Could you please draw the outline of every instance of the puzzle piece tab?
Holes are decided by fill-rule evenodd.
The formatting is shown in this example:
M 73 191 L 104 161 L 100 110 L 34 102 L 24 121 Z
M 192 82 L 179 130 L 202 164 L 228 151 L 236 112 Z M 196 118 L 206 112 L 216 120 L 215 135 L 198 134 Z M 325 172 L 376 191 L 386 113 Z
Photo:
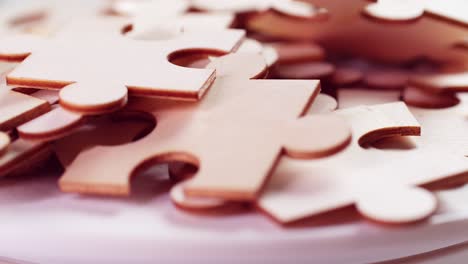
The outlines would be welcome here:
M 186 194 L 223 198 L 229 200 L 252 200 L 258 194 L 282 154 L 296 158 L 315 158 L 330 155 L 344 148 L 350 140 L 350 134 L 346 122 L 337 117 L 317 115 L 305 118 L 301 117 L 313 101 L 319 90 L 317 81 L 268 80 L 248 80 L 249 77 L 261 76 L 266 66 L 261 56 L 239 53 L 222 57 L 211 66 L 217 69 L 218 77 L 206 97 L 198 103 L 173 104 L 173 102 L 139 99 L 129 106 L 129 109 L 140 110 L 154 115 L 158 125 L 152 133 L 137 142 L 117 147 L 99 147 L 83 153 L 72 163 L 59 182 L 61 189 L 68 192 L 120 195 L 129 194 L 129 178 L 142 169 L 159 162 L 187 162 L 200 168 L 197 174 L 183 185 Z M 81 173 L 85 166 L 87 174 Z M 256 151 L 248 151 L 253 147 Z

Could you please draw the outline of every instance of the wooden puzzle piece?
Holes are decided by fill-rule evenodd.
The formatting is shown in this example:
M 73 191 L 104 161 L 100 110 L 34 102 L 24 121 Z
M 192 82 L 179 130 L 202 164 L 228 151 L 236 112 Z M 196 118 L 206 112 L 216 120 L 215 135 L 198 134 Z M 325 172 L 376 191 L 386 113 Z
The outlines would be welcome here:
M 304 62 L 300 63 L 288 64 L 278 65 L 275 69 L 275 76 L 280 78 L 291 79 L 318 79 L 322 80 L 330 78 L 335 72 L 335 68 L 333 64 L 325 62 Z
M 446 93 L 436 94 L 428 92 L 416 87 L 409 86 L 404 89 L 402 96 L 402 99 L 407 105 L 416 107 L 425 108 L 445 108 L 452 107 L 460 103 L 460 101 L 455 94 L 451 93 Z
M 420 88 L 425 89 L 429 92 L 435 93 L 448 92 L 468 92 L 468 72 L 458 72 L 456 73 L 444 73 L 436 74 L 414 75 L 409 79 L 409 84 Z
M 10 144 L 10 138 L 7 133 L 1 132 L 0 133 L 0 156 L 4 154 L 2 153 L 5 153 L 7 149 L 9 144 Z
M 371 88 L 386 89 L 397 89 L 402 90 L 406 86 L 408 82 L 409 76 L 408 72 L 403 70 L 375 70 L 367 73 L 364 78 L 364 82 L 367 86 Z
M 411 143 L 419 149 L 436 152 L 446 152 L 463 157 L 468 155 L 468 139 L 466 136 L 468 132 L 468 123 L 463 111 L 468 104 L 468 95 L 460 92 L 457 96 L 459 103 L 451 107 L 440 109 L 431 109 L 416 107 L 409 108 L 412 113 L 420 123 L 423 129 L 423 133 L 421 137 L 412 138 Z M 338 100 L 339 104 L 349 105 L 353 105 L 359 95 L 359 104 L 366 105 L 371 105 L 382 98 L 382 93 L 358 91 L 356 92 L 351 89 L 347 89 L 345 93 L 338 91 Z M 393 101 L 398 101 L 399 97 L 394 97 Z M 386 100 L 392 100 L 389 96 Z
M 5 86 L 0 86 L 0 89 L 4 89 L 7 91 L 2 91 L 3 95 L 0 95 L 0 131 L 8 131 L 15 128 L 19 125 L 35 118 L 49 111 L 50 110 L 50 106 L 47 101 L 42 100 L 29 95 L 24 94 L 10 90 Z
M 185 69 L 171 64 L 168 60 L 175 52 L 186 50 L 228 52 L 237 46 L 245 32 L 236 30 L 220 31 L 215 34 L 183 34 L 172 39 L 161 41 L 138 41 L 123 37 L 120 32 L 126 21 L 110 17 L 107 19 L 89 19 L 72 23 L 67 26 L 52 39 L 42 39 L 23 36 L 7 38 L 0 43 L 0 58 L 5 59 L 25 60 L 7 76 L 8 84 L 41 88 L 49 88 L 60 89 L 60 103 L 65 109 L 88 114 L 94 114 L 114 111 L 122 107 L 127 102 L 127 91 L 135 95 L 157 96 L 193 100 L 198 100 L 214 80 L 215 70 L 207 69 Z M 125 63 L 115 63 L 116 56 Z
M 258 41 L 250 38 L 246 38 L 242 43 L 236 53 L 241 53 L 260 54 L 264 57 L 266 65 L 269 67 L 271 67 L 276 64 L 279 60 L 279 55 L 277 51 L 274 47 L 267 45 L 263 45 Z
M 221 208 L 224 208 L 232 204 L 232 202 L 217 198 L 212 198 L 188 196 L 184 192 L 184 180 L 191 178 L 196 174 L 196 170 L 191 166 L 184 164 L 169 164 L 169 171 L 172 178 L 179 182 L 171 188 L 170 195 L 172 202 L 182 209 L 200 211 L 208 211 L 217 210 Z M 308 114 L 320 114 L 329 113 L 337 109 L 337 101 L 331 96 L 324 94 L 319 94 L 310 108 Z
M 151 40 L 173 38 L 182 33 L 182 32 L 205 31 L 205 34 L 210 34 L 209 30 L 221 30 L 230 27 L 234 22 L 235 17 L 231 14 L 223 13 L 212 14 L 206 13 L 184 13 L 188 10 L 189 6 L 187 1 L 165 1 L 158 0 L 154 1 L 145 1 L 139 4 L 132 15 L 132 29 L 129 33 L 130 37 L 136 39 L 144 39 Z
M 163 0 L 111 0 L 108 7 L 109 13 L 124 16 L 132 17 L 136 16 L 144 10 L 151 10 L 147 13 L 153 13 L 156 20 L 160 17 L 166 17 L 177 16 L 182 14 L 189 10 L 190 6 L 189 1 L 183 0 L 169 0 L 171 1 Z
M 14 91 L 6 85 L 5 74 L 3 74 L 0 78 L 0 131 L 8 131 L 14 129 L 19 125 L 35 118 L 49 111 L 50 110 L 50 106 L 47 101 L 37 98 L 33 96 Z M 6 65 L 4 69 L 7 69 L 12 66 L 8 64 L 2 64 L 2 66 Z
M 9 4 L 7 5 L 3 3 L 0 7 L 0 33 L 4 34 L 12 32 L 19 32 L 23 31 L 31 24 L 44 19 L 46 15 L 45 10 L 35 5 L 29 6 L 31 5 Z
M 277 51 L 278 55 L 278 63 L 281 64 L 297 63 L 302 62 L 321 61 L 325 59 L 326 54 L 324 49 L 320 46 L 314 43 L 310 42 L 281 42 L 277 43 L 272 43 L 271 46 Z
M 192 0 L 191 3 L 192 7 L 203 11 L 218 12 L 231 12 L 235 13 L 256 12 L 261 12 L 269 10 L 273 10 L 287 16 L 305 19 L 313 19 L 322 14 L 325 10 L 319 9 L 309 3 L 299 1 L 287 0 L 240 0 L 236 1 L 222 0 Z
M 24 139 L 48 141 L 60 138 L 70 133 L 75 129 L 83 124 L 86 119 L 83 115 L 65 110 L 59 106 L 55 106 L 52 110 L 22 125 L 17 128 L 20 137 Z
M 401 92 L 397 90 L 373 90 L 361 88 L 351 88 L 347 89 L 337 89 L 337 95 L 339 108 L 342 109 L 354 107 L 362 105 L 373 105 L 390 103 L 399 101 L 400 95 L 401 97 Z
M 72 163 L 59 181 L 60 188 L 67 192 L 73 192 L 118 195 L 128 195 L 130 191 L 129 182 L 130 177 L 142 169 L 159 162 L 187 162 L 200 168 L 195 177 L 184 183 L 184 191 L 188 194 L 232 200 L 250 200 L 254 199 L 273 170 L 277 161 L 283 154 L 295 158 L 317 158 L 333 154 L 341 150 L 349 143 L 350 133 L 345 122 L 336 117 L 318 115 L 300 118 L 306 111 L 319 91 L 317 81 L 291 80 L 249 80 L 248 77 L 262 76 L 266 66 L 261 56 L 238 53 L 222 57 L 210 66 L 216 68 L 218 76 L 206 97 L 198 103 L 188 102 L 186 104 L 141 98 L 128 108 L 143 111 L 153 115 L 157 121 L 158 126 L 152 133 L 137 142 L 117 147 L 98 147 L 83 153 Z M 108 165 L 113 160 L 119 160 L 118 164 Z M 253 146 L 256 151 L 245 151 Z M 80 172 L 86 167 L 86 175 Z
M 105 6 L 102 1 L 87 0 L 81 1 L 72 0 L 65 3 L 59 0 L 49 0 L 37 1 L 30 0 L 26 1 L 21 1 L 14 3 L 9 3 L 2 6 L 0 13 L 0 21 L 3 22 L 2 25 L 9 25 L 4 30 L 5 33 L 18 32 L 24 32 L 46 36 L 52 34 L 57 31 L 60 27 L 74 19 L 80 19 L 86 17 L 97 17 L 103 13 Z
M 10 143 L 7 150 L 4 154 L 0 156 L 0 178 L 14 173 L 19 173 L 39 163 L 49 157 L 52 152 L 49 144 L 45 142 L 33 141 L 29 141 L 21 139 L 17 139 Z
M 333 85 L 338 87 L 342 87 L 355 84 L 361 82 L 364 76 L 363 72 L 358 69 L 353 68 L 349 67 L 339 67 L 339 66 L 335 68 L 335 71 L 330 81 Z
M 340 110 L 334 113 L 347 119 L 351 125 L 354 137 L 350 147 L 331 157 L 313 161 L 295 161 L 287 159 L 282 160 L 257 203 L 259 208 L 279 222 L 284 224 L 293 222 L 350 205 L 355 204 L 360 213 L 373 220 L 386 223 L 407 223 L 424 219 L 435 211 L 436 201 L 432 195 L 417 186 L 457 176 L 468 171 L 468 163 L 465 158 L 441 151 L 437 152 L 429 150 L 385 151 L 370 148 L 365 150 L 363 146 L 385 137 L 420 135 L 420 125 L 402 102 L 372 106 L 362 106 Z
M 75 158 L 82 152 L 93 147 L 101 145 L 111 146 L 130 142 L 138 138 L 148 130 L 154 128 L 154 120 L 151 120 L 142 113 L 122 112 L 118 112 L 109 116 L 103 116 L 89 122 L 85 125 L 74 131 L 74 133 L 60 139 L 53 143 L 53 149 L 58 159 L 64 168 L 68 168 Z
M 248 30 L 276 37 L 295 39 L 307 39 L 315 41 L 334 54 L 350 54 L 376 60 L 392 62 L 405 62 L 422 56 L 426 56 L 438 60 L 466 61 L 468 54 L 452 47 L 462 41 L 468 32 L 468 25 L 466 16 L 462 11 L 466 5 L 466 1 L 451 0 L 439 1 L 435 4 L 431 4 L 430 12 L 418 12 L 418 19 L 402 22 L 403 17 L 399 13 L 409 8 L 408 1 L 395 1 L 395 8 L 389 9 L 387 3 L 383 8 L 388 13 L 393 12 L 394 19 L 389 19 L 388 15 L 384 17 L 375 12 L 373 17 L 362 15 L 365 13 L 369 14 L 376 6 L 377 1 L 361 0 L 344 1 L 340 0 L 307 0 L 318 7 L 326 9 L 329 15 L 314 21 L 301 21 L 279 16 L 273 12 L 266 12 L 253 16 L 245 23 Z M 365 11 L 369 4 L 375 4 L 372 9 Z M 449 6 L 454 8 L 453 12 L 446 12 Z M 388 3 L 389 1 L 378 1 L 377 5 L 381 7 L 382 2 Z

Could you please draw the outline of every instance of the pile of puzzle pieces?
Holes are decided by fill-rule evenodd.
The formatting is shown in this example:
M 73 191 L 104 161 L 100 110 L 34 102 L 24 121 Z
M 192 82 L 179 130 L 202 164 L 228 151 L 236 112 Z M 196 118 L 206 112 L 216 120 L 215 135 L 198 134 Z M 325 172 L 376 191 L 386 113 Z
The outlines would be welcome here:
M 57 183 L 61 191 L 83 195 L 131 196 L 131 179 L 152 167 L 164 165 L 174 184 L 169 194 L 177 208 L 197 213 L 218 212 L 233 206 L 249 206 L 284 226 L 350 208 L 372 222 L 399 225 L 417 222 L 429 218 L 437 208 L 437 197 L 431 192 L 440 188 L 453 188 L 465 184 L 468 178 L 468 93 L 468 15 L 463 13 L 468 4 L 461 0 L 306 0 L 131 0 L 46 1 L 18 1 L 0 6 L 1 31 L 0 36 L 0 176 L 13 178 L 20 174 L 37 172 L 57 160 L 63 172 Z

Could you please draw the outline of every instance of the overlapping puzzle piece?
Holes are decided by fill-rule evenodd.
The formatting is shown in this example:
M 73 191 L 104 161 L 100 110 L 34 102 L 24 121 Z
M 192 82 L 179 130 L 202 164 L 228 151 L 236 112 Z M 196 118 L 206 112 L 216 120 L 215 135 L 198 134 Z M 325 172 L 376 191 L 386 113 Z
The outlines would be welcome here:
M 303 21 L 283 18 L 272 12 L 265 13 L 251 18 L 247 23 L 246 27 L 251 30 L 276 37 L 314 40 L 322 45 L 330 52 L 341 54 L 351 54 L 384 61 L 395 62 L 404 62 L 422 56 L 445 60 L 467 61 L 467 52 L 452 48 L 463 41 L 468 32 L 467 16 L 461 11 L 467 2 L 456 0 L 443 1 L 439 0 L 405 1 L 392 1 L 382 0 L 378 1 L 360 0 L 343 1 L 339 0 L 310 0 L 306 2 L 327 10 L 329 15 L 321 19 L 313 21 Z
M 217 69 L 218 77 L 207 96 L 199 103 L 178 103 L 139 99 L 128 108 L 153 114 L 159 126 L 146 137 L 137 142 L 116 147 L 99 147 L 83 153 L 73 162 L 60 180 L 61 190 L 71 192 L 124 195 L 129 193 L 129 178 L 142 169 L 159 162 L 179 161 L 190 163 L 200 168 L 194 178 L 185 183 L 185 193 L 236 200 L 250 200 L 254 199 L 273 170 L 277 161 L 283 154 L 296 158 L 314 158 L 330 155 L 342 149 L 349 142 L 350 134 L 346 122 L 336 117 L 316 115 L 305 118 L 299 118 L 308 108 L 319 91 L 317 81 L 248 80 L 248 77 L 261 76 L 265 69 L 265 64 L 259 55 L 238 54 L 222 57 L 212 66 Z M 80 172 L 86 167 L 86 175 Z
M 7 59 L 25 60 L 8 75 L 8 84 L 42 88 L 60 89 L 60 102 L 62 107 L 78 112 L 95 114 L 113 111 L 125 105 L 128 91 L 135 95 L 156 96 L 192 100 L 199 100 L 215 78 L 215 70 L 182 68 L 169 63 L 170 56 L 179 51 L 194 50 L 217 52 L 228 52 L 235 48 L 244 35 L 243 31 L 230 30 L 217 32 L 213 35 L 183 34 L 171 39 L 162 41 L 138 41 L 123 37 L 121 31 L 125 25 L 123 19 L 90 19 L 73 23 L 66 27 L 52 39 L 44 39 L 26 36 L 4 39 L 0 44 L 0 58 Z
M 386 137 L 419 135 L 420 125 L 402 102 L 371 106 L 361 106 L 340 110 L 334 113 L 347 119 L 352 127 L 354 138 L 350 147 L 334 156 L 315 161 L 302 162 L 285 159 L 281 161 L 277 170 L 257 203 L 260 209 L 281 223 L 290 223 L 355 204 L 360 213 L 369 218 L 380 222 L 401 224 L 421 220 L 432 214 L 436 208 L 437 202 L 433 195 L 423 189 L 414 187 L 434 182 L 448 180 L 468 172 L 468 163 L 465 158 L 446 151 L 436 152 L 428 149 L 392 150 L 364 149 L 367 144 Z

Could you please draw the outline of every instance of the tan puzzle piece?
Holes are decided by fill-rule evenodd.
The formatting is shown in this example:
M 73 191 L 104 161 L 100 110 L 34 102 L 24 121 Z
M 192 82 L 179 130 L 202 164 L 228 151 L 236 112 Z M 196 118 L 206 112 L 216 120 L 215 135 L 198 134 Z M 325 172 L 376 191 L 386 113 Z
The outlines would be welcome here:
M 106 19 L 89 19 L 72 23 L 66 27 L 52 39 L 43 39 L 24 36 L 20 37 L 5 38 L 0 44 L 0 58 L 25 60 L 7 76 L 8 84 L 42 88 L 51 88 L 60 89 L 60 103 L 64 108 L 83 113 L 94 114 L 113 111 L 122 107 L 127 102 L 127 91 L 134 95 L 156 96 L 192 100 L 199 100 L 215 78 L 215 71 L 211 69 L 187 69 L 171 64 L 168 60 L 171 55 L 178 51 L 189 50 L 228 52 L 235 48 L 244 35 L 243 31 L 233 30 L 216 32 L 216 34 L 184 34 L 172 39 L 161 41 L 138 41 L 123 37 L 120 32 L 125 24 L 125 20 L 110 18 Z
M 402 99 L 407 105 L 416 107 L 425 108 L 444 108 L 451 107 L 457 105 L 460 101 L 455 94 L 451 93 L 442 93 L 436 94 L 428 92 L 418 87 L 409 86 L 404 89 L 402 95 Z
M 21 139 L 17 139 L 10 143 L 7 150 L 4 154 L 0 156 L 0 177 L 2 177 L 22 170 L 26 168 L 31 167 L 48 157 L 51 153 L 50 145 L 44 142 L 38 142 L 28 141 Z
M 347 88 L 345 89 L 337 89 L 338 106 L 341 109 L 349 108 L 364 105 L 373 105 L 390 103 L 399 101 L 400 95 L 401 97 L 401 92 L 397 90 L 377 90 L 361 88 Z
M 413 144 L 418 148 L 436 152 L 448 152 L 460 156 L 468 156 L 468 137 L 466 136 L 468 132 L 468 121 L 465 116 L 464 111 L 468 104 L 468 94 L 461 93 L 456 96 L 460 103 L 451 107 L 440 109 L 426 109 L 413 106 L 409 108 L 411 112 L 416 118 L 422 126 L 423 130 L 422 136 L 418 137 L 412 139 Z M 378 100 L 382 100 L 382 93 L 374 92 L 376 93 L 369 92 L 365 94 L 362 92 L 351 90 L 346 90 L 346 94 L 338 90 L 338 100 L 340 104 L 351 105 L 355 102 L 357 97 L 360 97 L 360 105 L 369 105 L 373 104 Z M 392 99 L 389 97 L 385 99 L 389 102 Z M 398 97 L 392 101 L 398 101 Z
M 24 139 L 48 141 L 60 138 L 65 136 L 84 123 L 85 119 L 83 115 L 65 110 L 59 106 L 56 107 L 50 111 L 22 125 L 17 128 L 20 137 Z
M 328 11 L 328 16 L 323 19 L 312 21 L 301 21 L 279 16 L 273 12 L 264 13 L 253 17 L 247 21 L 247 28 L 252 31 L 284 38 L 315 40 L 330 52 L 341 54 L 350 54 L 378 60 L 393 62 L 405 62 L 421 56 L 427 56 L 438 59 L 461 61 L 466 61 L 468 53 L 453 49 L 453 45 L 460 43 L 468 32 L 468 25 L 465 13 L 466 1 L 458 1 L 454 4 L 447 0 L 434 2 L 426 12 L 422 12 L 423 7 L 420 8 L 419 17 L 409 20 L 401 16 L 399 12 L 404 11 L 410 7 L 406 1 L 394 1 L 394 8 L 388 8 L 388 1 L 385 1 L 385 17 L 381 17 L 375 10 L 378 5 L 381 9 L 382 2 L 363 0 L 307 0 L 311 3 Z M 363 14 L 375 13 L 372 18 Z M 449 10 L 445 6 L 458 7 Z M 371 9 L 365 9 L 372 3 Z
M 409 80 L 409 84 L 420 88 L 425 89 L 429 92 L 435 93 L 448 92 L 468 92 L 468 73 L 465 71 L 461 72 L 453 73 L 446 73 L 423 75 L 418 76 L 416 75 L 412 76 Z
M 204 34 L 214 34 L 208 31 L 226 29 L 234 23 L 234 15 L 226 13 L 209 14 L 207 13 L 184 13 L 188 10 L 189 6 L 187 1 L 158 1 L 143 1 L 140 3 L 134 1 L 135 9 L 132 15 L 132 31 L 128 33 L 131 38 L 152 40 L 173 38 L 179 35 L 183 32 L 204 31 Z
M 2 90 L 3 95 L 0 95 L 0 131 L 7 131 L 16 128 L 18 125 L 28 121 L 49 111 L 50 110 L 50 106 L 47 101 L 42 100 L 31 96 L 10 90 L 4 92 Z M 4 86 L 0 88 L 1 89 L 9 89 Z
M 0 133 L 0 156 L 4 154 L 7 150 L 8 146 L 10 143 L 10 138 L 7 133 L 1 132 Z
M 193 8 L 205 11 L 216 12 L 231 12 L 235 13 L 254 12 L 261 12 L 269 10 L 273 10 L 287 16 L 290 16 L 296 18 L 314 18 L 323 11 L 308 3 L 300 1 L 286 0 L 239 0 L 235 1 L 223 0 L 192 0 L 191 5 Z
M 257 203 L 260 209 L 281 223 L 290 223 L 354 204 L 363 215 L 373 220 L 386 223 L 408 223 L 424 219 L 433 213 L 437 204 L 436 199 L 428 192 L 412 186 L 416 186 L 445 179 L 468 171 L 468 164 L 465 158 L 443 152 L 423 151 L 416 150 L 400 151 L 365 149 L 361 146 L 385 137 L 419 135 L 419 124 L 402 102 L 388 104 L 356 107 L 337 111 L 335 114 L 346 118 L 351 124 L 354 138 L 350 147 L 334 156 L 314 161 L 296 161 L 285 159 L 281 161 L 278 168 Z
M 222 57 L 210 66 L 217 69 L 218 77 L 205 98 L 198 103 L 179 103 L 139 99 L 130 107 L 153 114 L 159 126 L 154 131 L 138 142 L 116 147 L 98 147 L 82 153 L 72 164 L 59 181 L 62 191 L 73 192 L 118 195 L 126 195 L 130 193 L 129 178 L 140 170 L 155 163 L 162 162 L 188 162 L 200 168 L 196 176 L 185 183 L 184 191 L 188 194 L 222 198 L 230 200 L 251 200 L 255 198 L 282 154 L 297 158 L 315 158 L 330 155 L 344 148 L 349 141 L 350 133 L 345 122 L 337 117 L 316 115 L 304 119 L 300 118 L 312 102 L 319 90 L 317 81 L 268 80 L 249 80 L 248 77 L 262 76 L 266 66 L 261 56 L 238 53 Z M 246 151 L 254 146 L 255 151 Z M 86 166 L 86 174 L 81 173 Z
M 231 202 L 216 198 L 212 198 L 188 196 L 184 192 L 184 182 L 180 182 L 171 188 L 170 195 L 172 202 L 182 209 L 200 211 L 211 211 L 220 209 L 230 205 Z M 337 101 L 331 96 L 323 94 L 319 94 L 312 105 L 309 109 L 308 114 L 320 114 L 332 112 L 337 109 Z M 191 178 L 196 173 L 185 168 L 188 166 L 182 166 L 178 164 L 168 166 L 171 177 L 179 181 Z
M 64 168 L 68 168 L 75 158 L 82 152 L 93 147 L 101 145 L 111 146 L 130 142 L 132 141 L 154 125 L 150 120 L 146 120 L 140 116 L 143 113 L 117 113 L 112 116 L 106 116 L 100 117 L 96 120 L 92 120 L 85 125 L 74 131 L 74 133 L 60 139 L 53 143 L 53 148 L 58 159 Z
M 8 131 L 14 129 L 19 125 L 49 111 L 50 110 L 50 106 L 47 101 L 37 98 L 33 96 L 14 91 L 6 85 L 5 74 L 0 77 L 0 131 Z

